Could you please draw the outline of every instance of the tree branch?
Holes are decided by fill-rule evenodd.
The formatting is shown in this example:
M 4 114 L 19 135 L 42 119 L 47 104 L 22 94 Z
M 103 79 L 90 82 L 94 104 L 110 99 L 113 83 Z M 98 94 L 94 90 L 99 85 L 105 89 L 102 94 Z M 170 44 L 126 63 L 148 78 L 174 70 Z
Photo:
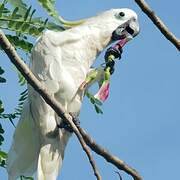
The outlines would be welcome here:
M 117 157 L 113 155 L 112 155 L 105 149 L 99 145 L 88 135 L 87 134 L 82 128 L 78 127 L 79 131 L 83 137 L 88 146 L 90 146 L 92 150 L 98 154 L 99 155 L 103 157 L 104 157 L 105 160 L 110 163 L 117 167 L 119 170 L 123 170 L 124 171 L 128 174 L 132 176 L 134 179 L 135 180 L 142 180 L 141 176 L 139 175 L 137 171 L 129 166 L 123 161 L 121 160 Z
M 163 22 L 155 13 L 150 7 L 144 0 L 135 0 L 135 1 L 139 6 L 143 12 L 147 15 L 156 26 L 167 39 L 180 51 L 180 40 L 171 32 L 169 30 L 165 24 Z
M 94 151 L 98 154 L 105 158 L 107 161 L 113 164 L 119 169 L 123 170 L 134 178 L 134 180 L 142 180 L 142 179 L 135 170 L 130 167 L 121 160 L 107 152 L 106 150 L 94 142 L 91 137 L 88 136 L 83 129 L 73 123 L 75 122 L 72 121 L 73 117 L 71 115 L 66 113 L 61 105 L 53 96 L 48 93 L 48 91 L 34 75 L 27 66 L 21 59 L 18 55 L 14 48 L 7 39 L 1 29 L 0 31 L 0 45 L 7 55 L 11 61 L 22 74 L 30 85 L 43 97 L 47 104 L 49 104 L 60 117 L 65 121 L 69 123 L 81 144 L 81 145 L 86 152 L 90 162 L 93 168 L 95 176 L 97 177 L 97 179 L 101 180 L 101 178 L 98 172 L 94 163 L 94 160 L 92 160 L 91 155 L 89 150 L 86 146 L 86 144 Z
M 22 74 L 30 85 L 41 95 L 47 104 L 51 106 L 58 115 L 64 120 L 69 123 L 71 127 L 76 135 L 83 149 L 86 153 L 88 157 L 90 163 L 93 169 L 94 173 L 95 177 L 96 175 L 97 180 L 101 180 L 102 179 L 98 171 L 94 160 L 93 157 L 92 157 L 89 149 L 84 141 L 83 137 L 82 136 L 76 126 L 73 122 L 72 119 L 73 119 L 70 115 L 65 112 L 61 104 L 50 94 L 49 93 L 45 86 L 44 87 L 41 83 L 34 75 L 27 66 L 21 59 L 18 55 L 14 48 L 4 34 L 2 30 L 0 30 L 0 45 L 7 55 L 11 61 Z

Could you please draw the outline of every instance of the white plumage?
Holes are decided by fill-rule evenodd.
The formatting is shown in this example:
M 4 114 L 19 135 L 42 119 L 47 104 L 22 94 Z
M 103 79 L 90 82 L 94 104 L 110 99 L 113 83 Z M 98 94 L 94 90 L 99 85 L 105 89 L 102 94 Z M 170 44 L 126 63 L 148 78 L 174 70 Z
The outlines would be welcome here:
M 122 38 L 129 38 L 130 34 L 126 30 L 127 26 L 134 30 L 130 37 L 135 36 L 139 31 L 139 26 L 137 20 L 137 16 L 135 12 L 129 9 L 112 9 L 96 16 L 85 20 L 83 24 L 62 32 L 46 31 L 38 40 L 32 52 L 30 68 L 37 78 L 46 86 L 49 91 L 63 106 L 66 111 L 74 113 L 77 115 L 79 114 L 83 98 L 83 93 L 77 93 L 78 88 L 82 84 L 90 70 L 90 68 L 100 52 L 112 42 L 112 35 L 114 31 L 117 37 Z M 57 129 L 56 119 L 61 120 L 51 108 L 41 97 L 30 85 L 28 88 L 28 100 L 24 106 L 23 112 L 20 119 L 14 134 L 13 142 L 8 155 L 8 168 L 9 180 L 13 180 L 21 175 L 30 176 L 37 170 L 37 176 L 38 180 L 56 180 L 64 155 L 64 151 L 71 133 L 63 129 Z

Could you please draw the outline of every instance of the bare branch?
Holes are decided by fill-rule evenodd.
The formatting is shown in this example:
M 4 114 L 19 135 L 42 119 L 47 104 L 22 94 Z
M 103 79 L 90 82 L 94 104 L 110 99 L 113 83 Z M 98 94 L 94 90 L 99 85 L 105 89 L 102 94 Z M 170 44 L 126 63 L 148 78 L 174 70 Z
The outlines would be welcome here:
M 117 167 L 119 170 L 123 170 L 124 171 L 128 174 L 132 176 L 134 179 L 135 180 L 143 180 L 141 176 L 139 175 L 137 171 L 129 166 L 123 161 L 121 160 L 117 157 L 109 153 L 108 150 L 105 149 L 99 145 L 88 135 L 87 134 L 82 128 L 78 127 L 79 131 L 83 137 L 88 146 L 95 152 L 99 155 L 103 157 L 104 157 L 105 160 L 110 163 Z
M 93 169 L 94 173 L 95 177 L 96 175 L 97 180 L 101 180 L 102 179 L 98 171 L 94 160 L 89 149 L 84 141 L 84 140 L 76 126 L 73 122 L 71 116 L 65 112 L 61 104 L 50 94 L 49 93 L 45 86 L 44 87 L 41 83 L 34 75 L 27 66 L 21 59 L 18 55 L 14 48 L 10 43 L 4 34 L 2 30 L 0 30 L 0 45 L 2 48 L 4 50 L 11 61 L 22 74 L 28 82 L 43 98 L 46 102 L 46 103 L 50 105 L 54 110 L 64 121 L 68 122 L 76 135 L 83 149 L 86 153 L 88 157 L 90 163 Z
M 92 159 L 89 149 L 86 146 L 86 144 L 94 151 L 98 154 L 105 158 L 106 160 L 114 165 L 119 169 L 124 171 L 129 174 L 135 179 L 133 180 L 142 180 L 142 179 L 135 170 L 131 168 L 121 160 L 117 158 L 118 157 L 112 155 L 106 150 L 94 142 L 91 137 L 88 136 L 83 129 L 73 123 L 75 122 L 72 121 L 73 117 L 71 115 L 66 113 L 61 105 L 53 96 L 48 93 L 48 91 L 39 81 L 33 74 L 27 66 L 21 59 L 18 55 L 14 48 L 10 43 L 1 30 L 0 31 L 0 45 L 7 55 L 11 61 L 22 74 L 31 86 L 43 97 L 47 104 L 49 104 L 60 117 L 65 121 L 69 123 L 81 144 L 81 145 L 86 152 L 94 171 L 94 173 L 98 180 L 101 180 L 101 178 Z
M 180 51 L 180 40 L 171 32 L 169 30 L 165 24 L 163 22 L 155 13 L 144 0 L 135 0 L 135 1 L 139 6 L 141 9 L 152 21 L 165 37 Z
M 121 175 L 120 172 L 116 171 L 114 172 L 118 174 L 120 180 L 123 180 Z

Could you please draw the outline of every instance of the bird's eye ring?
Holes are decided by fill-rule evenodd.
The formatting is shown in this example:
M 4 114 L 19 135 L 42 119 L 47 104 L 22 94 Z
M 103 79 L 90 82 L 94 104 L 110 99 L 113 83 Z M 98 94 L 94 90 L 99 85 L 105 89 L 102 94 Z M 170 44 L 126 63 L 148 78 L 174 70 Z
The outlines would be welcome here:
M 125 13 L 124 12 L 120 12 L 119 15 L 120 17 L 124 17 L 125 15 Z

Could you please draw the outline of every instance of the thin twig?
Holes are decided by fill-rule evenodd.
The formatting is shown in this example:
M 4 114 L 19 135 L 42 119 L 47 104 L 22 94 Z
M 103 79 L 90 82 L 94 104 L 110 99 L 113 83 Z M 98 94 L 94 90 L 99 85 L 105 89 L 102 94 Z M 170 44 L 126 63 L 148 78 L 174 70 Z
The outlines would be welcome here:
M 84 139 L 87 145 L 95 152 L 99 155 L 103 157 L 104 157 L 105 160 L 110 163 L 117 167 L 119 170 L 123 170 L 124 171 L 128 174 L 132 176 L 134 179 L 135 180 L 143 180 L 141 176 L 139 175 L 137 171 L 129 166 L 123 161 L 118 158 L 118 157 L 113 155 L 108 152 L 109 151 L 105 149 L 99 145 L 88 135 L 87 134 L 82 128 L 78 127 L 79 132 L 80 132 Z
M 135 1 L 139 6 L 141 9 L 152 21 L 165 37 L 180 51 L 180 40 L 171 32 L 169 30 L 165 24 L 163 22 L 155 13 L 150 7 L 144 0 L 135 0 Z
M 101 180 L 101 177 L 97 169 L 95 162 L 92 157 L 89 149 L 84 141 L 84 140 L 76 126 L 72 120 L 72 119 L 71 115 L 67 114 L 63 109 L 62 105 L 50 94 L 49 93 L 45 86 L 44 87 L 41 83 L 34 75 L 27 66 L 21 59 L 18 55 L 14 48 L 4 34 L 2 30 L 0 30 L 0 45 L 2 48 L 4 50 L 11 61 L 22 74 L 30 85 L 41 95 L 46 102 L 46 103 L 50 105 L 59 116 L 64 120 L 69 123 L 71 127 L 76 135 L 83 149 L 86 153 L 88 157 L 90 163 L 93 169 L 94 173 L 95 177 L 96 175 L 97 180 Z
M 121 175 L 120 172 L 116 171 L 114 172 L 118 174 L 120 180 L 123 180 Z
M 105 158 L 106 160 L 114 165 L 119 169 L 124 171 L 129 174 L 135 179 L 133 180 L 143 180 L 140 176 L 135 170 L 131 168 L 121 160 L 118 158 L 112 155 L 103 148 L 94 142 L 91 137 L 88 136 L 83 129 L 78 126 L 75 125 L 72 120 L 72 116 L 71 116 L 64 111 L 62 106 L 61 105 L 54 97 L 49 94 L 46 88 L 42 86 L 42 85 L 33 74 L 29 69 L 27 66 L 21 59 L 18 55 L 13 47 L 5 36 L 3 32 L 0 30 L 0 45 L 2 48 L 6 53 L 12 62 L 22 74 L 31 86 L 43 97 L 47 104 L 49 104 L 54 110 L 62 119 L 70 124 L 72 128 L 82 145 L 84 150 L 84 148 L 87 145 L 83 146 L 84 140 L 88 146 L 94 151 L 98 154 Z M 95 174 L 97 178 L 101 179 L 100 175 L 98 175 L 97 170 L 93 173 Z M 90 160 L 88 161 L 92 162 L 94 161 Z M 89 151 L 86 147 L 87 152 Z M 95 165 L 93 168 L 94 169 Z

